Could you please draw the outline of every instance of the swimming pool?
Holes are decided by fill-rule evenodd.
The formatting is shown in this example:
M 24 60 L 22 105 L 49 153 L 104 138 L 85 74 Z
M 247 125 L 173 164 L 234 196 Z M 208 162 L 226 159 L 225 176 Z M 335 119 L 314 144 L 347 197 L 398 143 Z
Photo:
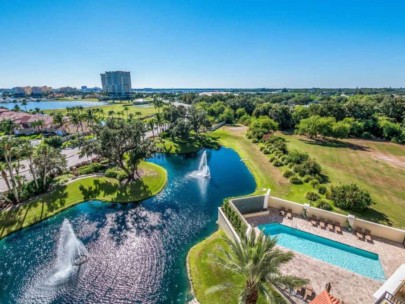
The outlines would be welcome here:
M 338 242 L 306 232 L 277 223 L 271 223 L 258 226 L 259 229 L 263 231 L 265 235 L 277 236 L 279 245 L 297 252 L 348 270 L 379 281 L 385 281 L 385 275 L 377 254 L 354 247 Z

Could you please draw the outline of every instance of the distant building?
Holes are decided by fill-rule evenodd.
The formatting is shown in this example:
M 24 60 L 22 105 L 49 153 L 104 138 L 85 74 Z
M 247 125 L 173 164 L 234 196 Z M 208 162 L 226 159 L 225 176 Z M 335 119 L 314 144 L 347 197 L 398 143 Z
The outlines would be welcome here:
M 28 86 L 26 87 L 14 87 L 12 90 L 13 94 L 15 95 L 22 96 L 26 96 L 31 95 L 32 91 L 32 88 Z
M 68 87 L 62 87 L 57 90 L 58 92 L 63 93 L 76 93 L 78 90 L 75 88 L 67 86 Z
M 40 87 L 32 87 L 32 95 L 35 96 L 40 96 L 50 94 L 48 93 L 52 92 L 52 88 L 47 86 L 44 86 Z
M 130 72 L 120 71 L 112 71 L 101 74 L 101 79 L 103 91 L 106 94 L 113 97 L 128 97 L 131 92 L 131 81 Z
M 88 89 L 88 87 L 86 86 L 81 86 L 81 91 L 87 91 Z

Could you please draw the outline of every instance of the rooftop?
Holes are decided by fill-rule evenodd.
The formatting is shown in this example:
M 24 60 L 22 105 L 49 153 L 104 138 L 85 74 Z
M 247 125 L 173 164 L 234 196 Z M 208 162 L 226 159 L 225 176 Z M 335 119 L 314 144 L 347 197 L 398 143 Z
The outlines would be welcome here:
M 330 282 L 332 287 L 331 294 L 345 303 L 373 303 L 376 299 L 372 296 L 380 287 L 383 283 L 347 270 L 296 252 L 293 260 L 282 269 L 286 273 L 308 278 L 317 295 L 325 289 L 325 283 Z M 300 215 L 294 214 L 293 220 L 288 219 L 279 215 L 278 209 L 270 208 L 270 212 L 268 211 L 248 214 L 244 215 L 248 223 L 255 227 L 262 224 L 271 223 L 280 223 L 287 226 L 294 227 L 307 232 L 378 254 L 385 274 L 386 278 L 390 277 L 395 271 L 405 260 L 405 250 L 402 244 L 376 237 L 374 237 L 373 243 L 358 240 L 354 234 L 343 230 L 341 234 L 318 228 L 312 226 L 309 220 L 303 219 Z

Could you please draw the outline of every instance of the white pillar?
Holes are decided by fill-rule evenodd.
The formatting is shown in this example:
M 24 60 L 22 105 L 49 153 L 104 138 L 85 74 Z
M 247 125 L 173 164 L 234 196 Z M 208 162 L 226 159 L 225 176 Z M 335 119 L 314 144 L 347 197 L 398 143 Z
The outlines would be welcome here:
M 272 189 L 268 189 L 266 193 L 264 198 L 263 209 L 266 210 L 267 210 L 267 209 L 269 205 L 269 201 L 271 190 Z
M 348 214 L 347 218 L 350 226 L 352 227 L 350 228 L 354 228 L 354 226 L 356 218 L 354 215 Z

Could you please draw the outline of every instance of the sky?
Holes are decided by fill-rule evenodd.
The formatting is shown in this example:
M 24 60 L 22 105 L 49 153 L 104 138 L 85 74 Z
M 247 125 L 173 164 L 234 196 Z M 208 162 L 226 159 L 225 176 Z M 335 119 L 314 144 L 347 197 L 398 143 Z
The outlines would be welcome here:
M 57 0 L 0 0 L 0 88 L 29 85 L 70 86 L 101 86 L 100 73 L 112 70 L 125 70 L 131 72 L 132 88 L 264 88 L 357 87 L 405 87 L 405 1 L 376 0 L 299 0 L 295 1 L 233 0 Z

